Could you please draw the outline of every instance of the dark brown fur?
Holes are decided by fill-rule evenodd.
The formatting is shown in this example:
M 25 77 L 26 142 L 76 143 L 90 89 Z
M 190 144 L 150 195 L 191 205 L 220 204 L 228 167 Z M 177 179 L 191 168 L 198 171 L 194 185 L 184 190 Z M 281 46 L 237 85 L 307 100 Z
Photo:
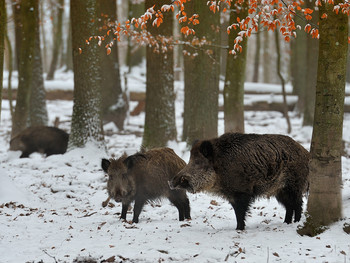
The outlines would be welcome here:
M 186 164 L 181 158 L 177 156 L 173 150 L 169 148 L 156 148 L 143 153 L 138 153 L 128 157 L 124 155 L 118 159 L 102 160 L 102 168 L 109 176 L 107 187 L 109 197 L 118 202 L 122 202 L 122 209 L 121 218 L 126 219 L 127 210 L 131 202 L 135 200 L 133 222 L 138 223 L 140 213 L 144 204 L 148 201 L 158 199 L 162 197 L 167 197 L 177 208 L 179 212 L 179 220 L 190 219 L 190 210 L 189 201 L 186 195 L 186 191 L 182 189 L 178 190 L 171 190 L 168 186 L 167 182 L 179 172 Z M 108 199 L 103 204 L 104 207 L 109 200 Z
M 274 196 L 286 209 L 285 223 L 292 223 L 293 213 L 295 222 L 300 220 L 302 211 L 302 196 L 308 186 L 308 172 L 309 152 L 291 138 L 283 135 L 268 135 L 228 133 L 216 139 L 200 141 L 193 145 L 189 164 L 169 182 L 170 187 L 186 189 L 192 193 L 204 191 L 219 195 L 227 199 L 234 208 L 237 220 L 237 229 L 241 230 L 245 228 L 245 217 L 250 205 L 256 197 L 263 196 L 267 197 Z
M 20 158 L 29 157 L 30 153 L 36 152 L 45 153 L 47 156 L 55 154 L 62 154 L 66 152 L 68 143 L 69 135 L 64 131 L 55 127 L 40 126 L 36 126 L 27 128 L 11 139 L 10 144 L 10 150 L 17 151 L 22 151 Z

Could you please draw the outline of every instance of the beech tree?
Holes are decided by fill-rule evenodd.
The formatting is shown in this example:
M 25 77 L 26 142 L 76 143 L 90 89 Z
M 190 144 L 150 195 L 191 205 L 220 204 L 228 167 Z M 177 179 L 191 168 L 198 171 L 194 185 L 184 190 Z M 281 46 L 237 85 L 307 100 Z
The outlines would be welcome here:
M 145 118 L 143 141 L 142 143 L 144 147 L 149 148 L 166 146 L 169 141 L 176 140 L 175 109 L 174 76 L 174 50 L 170 47 L 166 47 L 163 49 L 158 50 L 151 46 L 147 46 L 146 49 L 147 66 L 146 81 L 146 95 Z M 164 15 L 165 22 L 159 26 L 149 27 L 148 30 L 155 39 L 162 37 L 167 37 L 172 36 L 173 21 L 171 12 Z M 145 7 L 149 8 L 155 5 L 155 8 L 159 8 L 164 4 L 168 2 L 167 0 L 145 0 Z
M 244 133 L 244 89 L 245 75 L 247 51 L 247 38 L 242 43 L 242 52 L 234 55 L 227 55 L 226 74 L 224 89 L 224 116 L 225 132 L 239 132 Z M 246 1 L 241 6 L 237 5 L 231 5 L 230 20 L 230 24 L 232 24 L 239 19 L 244 19 L 248 14 L 248 5 Z M 229 50 L 233 50 L 234 42 L 240 30 L 237 28 L 231 31 L 229 37 Z
M 186 12 L 182 10 L 181 16 L 188 14 L 190 25 L 182 28 L 181 30 L 186 36 L 184 48 L 185 91 L 183 133 L 183 139 L 190 145 L 197 139 L 217 137 L 218 113 L 219 73 L 220 71 L 220 34 L 219 30 L 220 26 L 220 13 L 211 11 L 201 0 L 193 0 L 186 3 L 182 8 L 186 8 Z M 196 34 L 195 38 L 190 35 L 193 31 L 195 26 Z M 201 17 L 201 22 L 197 24 L 197 17 Z M 196 47 L 193 43 L 203 43 Z
M 98 32 L 97 15 L 97 2 L 93 0 L 75 0 L 70 2 L 70 8 L 72 23 L 72 35 L 74 75 L 74 101 L 71 128 L 69 139 L 69 148 L 82 147 L 89 141 L 93 141 L 99 145 L 103 145 L 103 133 L 101 113 L 101 77 L 99 47 L 96 42 L 99 40 L 90 36 L 97 36 Z M 94 43 L 89 45 L 89 40 Z
M 102 118 L 104 122 L 109 122 L 111 121 L 115 123 L 119 130 L 124 130 L 124 122 L 128 108 L 128 105 L 126 95 L 122 92 L 120 73 L 118 49 L 118 45 L 117 41 L 114 41 L 112 36 L 105 36 L 109 39 L 105 40 L 114 42 L 110 48 L 107 53 L 104 47 L 99 48 L 100 59 L 102 95 Z M 117 19 L 117 8 L 115 0 L 100 0 L 98 3 L 99 12 L 98 10 L 99 17 L 98 17 L 100 28 L 99 27 L 100 32 L 106 33 L 109 23 L 114 23 Z
M 15 110 L 12 122 L 13 122 L 11 136 L 14 136 L 29 125 L 47 125 L 47 113 L 45 99 L 45 92 L 43 84 L 40 50 L 39 27 L 39 4 L 38 0 L 29 0 L 27 1 L 21 1 L 20 4 L 16 5 L 14 14 L 16 25 L 16 48 L 19 47 L 20 49 L 16 50 L 17 54 L 18 75 L 19 77 Z M 25 20 L 25 24 L 21 22 Z
M 54 18 L 53 25 L 53 44 L 52 57 L 50 66 L 46 79 L 48 80 L 52 80 L 54 79 L 54 75 L 58 64 L 58 59 L 60 50 L 62 43 L 63 18 L 64 8 L 64 0 L 57 0 L 53 2 L 54 6 L 54 10 L 53 13 L 55 14 L 53 20 Z

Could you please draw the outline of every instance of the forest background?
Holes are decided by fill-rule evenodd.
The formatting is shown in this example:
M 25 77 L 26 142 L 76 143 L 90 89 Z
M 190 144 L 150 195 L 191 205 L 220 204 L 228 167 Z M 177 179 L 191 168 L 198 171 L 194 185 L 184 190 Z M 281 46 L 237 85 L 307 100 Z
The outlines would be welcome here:
M 164 146 L 178 138 L 190 145 L 193 140 L 218 136 L 219 93 L 223 91 L 225 131 L 244 132 L 244 82 L 249 81 L 281 84 L 283 103 L 279 105 L 262 105 L 269 109 L 281 111 L 286 119 L 288 133 L 291 129 L 288 113 L 291 107 L 303 117 L 303 125 L 313 126 L 310 169 L 310 196 L 308 202 L 308 219 L 303 230 L 306 235 L 315 235 L 323 231 L 323 226 L 339 220 L 342 214 L 341 187 L 342 183 L 341 158 L 344 151 L 342 138 L 346 76 L 348 49 L 348 6 L 346 2 L 336 1 L 317 1 L 310 6 L 301 2 L 269 1 L 262 2 L 198 1 L 147 1 L 139 3 L 134 1 L 44 1 L 30 0 L 26 1 L 1 1 L 1 44 L 5 43 L 4 62 L 9 79 L 13 70 L 18 70 L 18 84 L 17 91 L 12 92 L 9 81 L 5 90 L 11 106 L 12 126 L 11 137 L 28 126 L 48 124 L 43 78 L 54 79 L 55 69 L 59 68 L 74 72 L 74 102 L 70 132 L 69 149 L 81 147 L 91 140 L 104 148 L 103 122 L 113 122 L 122 132 L 125 119 L 131 110 L 127 101 L 138 95 L 139 109 L 144 107 L 145 117 L 142 144 L 145 148 Z M 127 93 L 128 70 L 120 74 L 121 65 L 126 64 L 129 70 L 146 59 L 146 94 Z M 184 99 L 183 131 L 176 131 L 174 78 L 184 80 Z M 297 104 L 290 106 L 286 100 L 285 82 L 293 85 L 292 93 L 298 96 Z M 220 92 L 219 85 L 220 79 L 224 80 L 224 88 Z M 145 21 L 152 21 L 147 26 L 148 31 L 144 31 Z M 118 21 L 130 21 L 114 23 L 118 14 Z M 11 101 L 16 97 L 16 105 Z

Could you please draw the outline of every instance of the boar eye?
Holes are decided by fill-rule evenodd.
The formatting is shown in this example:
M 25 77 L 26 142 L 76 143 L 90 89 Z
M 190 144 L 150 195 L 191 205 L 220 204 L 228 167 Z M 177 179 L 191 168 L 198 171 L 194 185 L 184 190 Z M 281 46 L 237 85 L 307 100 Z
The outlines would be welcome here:
M 185 178 L 182 176 L 180 180 L 181 183 L 184 183 L 185 182 Z

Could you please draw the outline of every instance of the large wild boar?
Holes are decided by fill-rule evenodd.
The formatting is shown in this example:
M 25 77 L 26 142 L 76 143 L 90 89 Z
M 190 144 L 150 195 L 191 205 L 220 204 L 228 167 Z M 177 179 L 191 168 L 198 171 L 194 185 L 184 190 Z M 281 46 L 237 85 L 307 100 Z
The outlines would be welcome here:
M 60 129 L 55 127 L 41 126 L 36 126 L 27 128 L 21 132 L 11 139 L 10 144 L 10 150 L 17 151 L 22 151 L 20 158 L 29 157 L 30 154 L 34 152 L 45 153 L 47 156 L 55 154 L 62 154 L 66 152 L 69 138 L 69 134 L 64 131 Z
M 109 176 L 107 187 L 109 198 L 103 204 L 103 206 L 107 205 L 110 197 L 117 202 L 122 202 L 122 206 L 121 219 L 126 219 L 127 210 L 131 202 L 135 201 L 134 208 L 133 222 L 138 223 L 141 210 L 145 203 L 149 201 L 166 197 L 175 205 L 179 213 L 179 220 L 190 219 L 190 207 L 188 198 L 184 189 L 172 190 L 169 187 L 167 182 L 177 174 L 187 164 L 169 148 L 156 148 L 143 153 L 137 153 L 128 157 L 124 155 L 118 159 L 102 159 L 101 167 Z
M 237 229 L 242 231 L 245 227 L 245 219 L 247 210 L 253 201 L 260 196 L 267 197 L 274 196 L 285 207 L 286 211 L 284 222 L 290 224 L 294 213 L 294 221 L 300 221 L 302 210 L 302 196 L 308 187 L 308 172 L 309 152 L 288 136 L 268 134 L 263 135 L 253 134 L 227 133 L 218 138 L 199 141 L 192 146 L 189 164 L 168 183 L 172 189 L 185 189 L 192 193 L 203 191 L 221 196 L 228 200 L 234 209 L 237 221 Z

